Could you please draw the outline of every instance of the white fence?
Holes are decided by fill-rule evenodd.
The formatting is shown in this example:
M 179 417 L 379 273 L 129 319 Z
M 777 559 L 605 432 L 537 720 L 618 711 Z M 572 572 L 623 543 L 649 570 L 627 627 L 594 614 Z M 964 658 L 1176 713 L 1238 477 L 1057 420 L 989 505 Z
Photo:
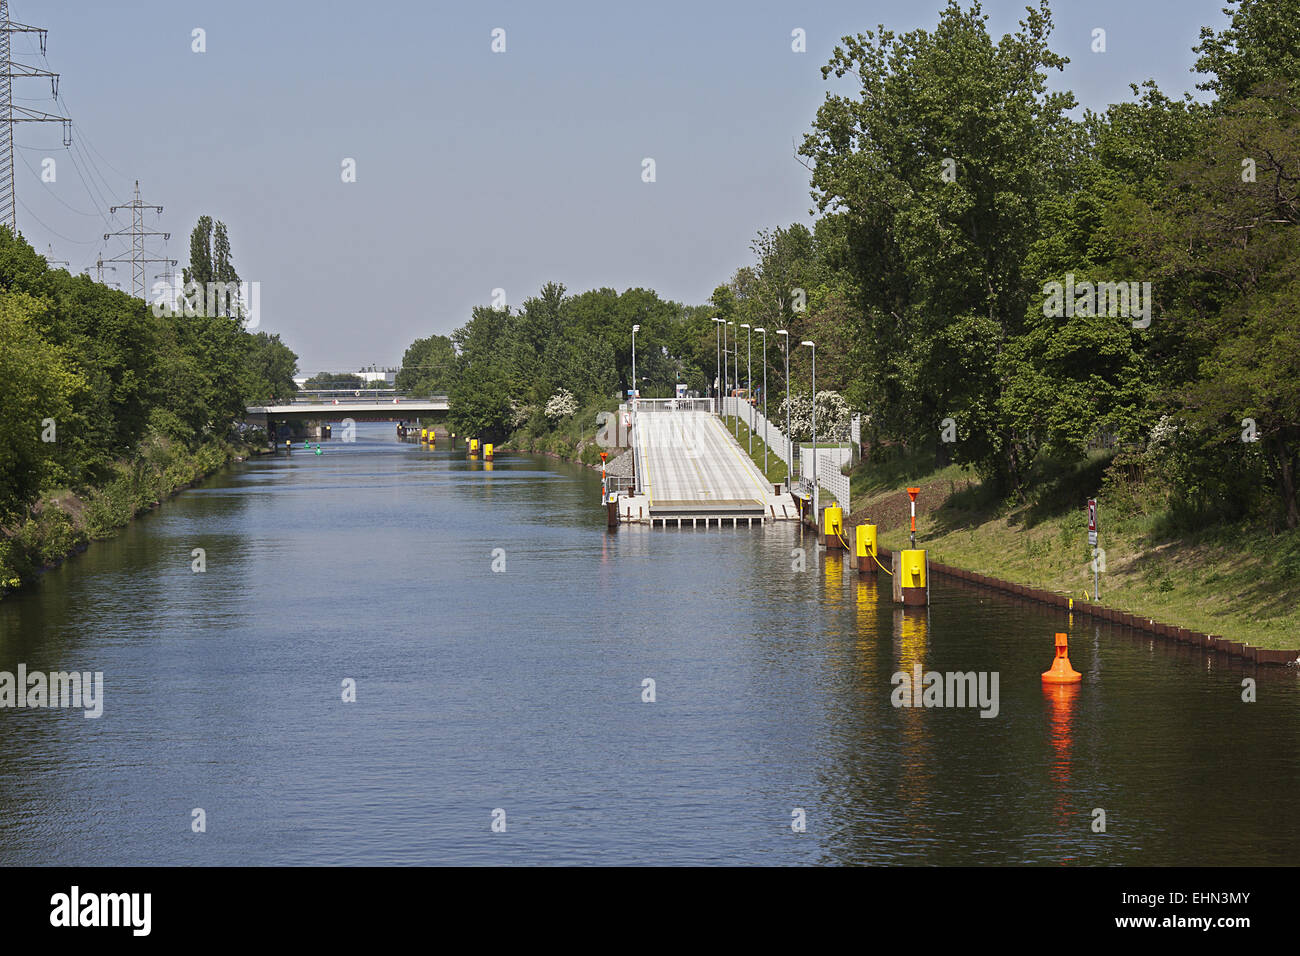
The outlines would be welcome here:
M 791 451 L 790 444 L 780 427 L 768 421 L 758 409 L 741 399 L 733 397 L 727 397 L 722 400 L 724 416 L 739 416 L 742 422 L 746 424 L 754 434 L 765 442 L 773 454 L 790 468 Z
M 767 420 L 758 409 L 742 399 L 728 396 L 722 399 L 722 415 L 729 417 L 738 415 L 756 436 L 764 440 L 773 454 L 790 468 L 793 449 L 785 434 L 779 426 Z M 821 488 L 831 493 L 846 512 L 850 510 L 850 479 L 840 472 L 841 466 L 852 461 L 852 449 L 848 444 L 834 448 L 818 448 L 817 479 Z M 793 471 L 793 476 L 801 476 L 810 482 L 812 473 L 811 448 L 801 446 Z
M 842 509 L 847 513 L 851 511 L 850 477 L 841 473 L 841 466 L 848 461 L 852 453 L 847 449 L 841 449 L 848 453 L 842 460 L 837 460 L 836 455 L 837 449 L 819 449 L 817 457 L 817 483 L 823 488 L 831 492 Z M 800 450 L 806 452 L 807 448 Z
M 710 412 L 714 410 L 715 401 L 710 398 L 672 398 L 670 399 L 637 399 L 635 403 L 637 412 L 645 414 L 659 412 L 697 411 Z

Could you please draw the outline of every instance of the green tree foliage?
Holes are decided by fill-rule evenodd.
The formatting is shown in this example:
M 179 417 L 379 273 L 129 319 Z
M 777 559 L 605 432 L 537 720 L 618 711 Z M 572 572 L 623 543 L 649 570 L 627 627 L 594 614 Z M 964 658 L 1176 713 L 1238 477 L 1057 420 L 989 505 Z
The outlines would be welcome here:
M 630 289 L 620 294 L 608 287 L 570 296 L 561 284 L 549 283 L 517 309 L 475 307 L 468 322 L 449 336 L 453 357 L 449 374 L 440 372 L 447 346 L 440 335 L 416 340 L 408 349 L 402 366 L 415 370 L 424 365 L 438 365 L 438 376 L 427 387 L 447 390 L 451 404 L 450 425 L 458 433 L 500 438 L 525 422 L 544 423 L 546 402 L 561 389 L 567 389 L 579 405 L 631 387 L 631 328 L 637 324 L 637 375 L 643 379 L 643 394 L 669 394 L 679 381 L 703 392 L 712 381 L 715 358 L 713 327 L 706 307 L 689 308 L 667 301 L 646 289 Z M 421 384 L 422 379 L 409 374 L 398 381 Z
M 959 457 L 1001 483 L 1016 487 L 1023 479 L 1022 436 L 996 414 L 1003 387 L 997 360 L 1008 339 L 1020 333 L 1029 298 L 1021 272 L 1043 202 L 1063 185 L 1072 133 L 1066 111 L 1075 106 L 1072 94 L 1047 91 L 1047 74 L 1069 62 L 1048 48 L 1052 20 L 1046 2 L 1030 9 L 1018 32 L 993 43 L 978 2 L 965 11 L 953 0 L 943 11 L 935 31 L 916 30 L 900 36 L 885 30 L 843 39 L 822 74 L 853 75 L 861 89 L 857 98 L 828 94 L 800 151 L 813 163 L 812 189 L 821 211 L 841 214 L 846 261 L 855 281 L 863 319 L 858 332 L 865 373 L 860 391 L 878 428 L 914 437 L 934 433 L 945 416 L 959 420 L 966 437 L 959 445 Z
M 85 490 L 112 478 L 119 464 L 159 454 L 160 440 L 195 447 L 225 439 L 231 424 L 243 416 L 246 404 L 290 393 L 297 357 L 274 335 L 246 333 L 238 317 L 157 313 L 139 299 L 63 270 L 51 271 L 26 241 L 0 227 L 0 313 L 5 347 L 0 357 L 6 388 L 0 422 L 4 434 L 0 475 L 0 500 L 7 512 L 28 506 L 42 490 L 64 486 Z M 202 241 L 196 243 L 189 274 L 235 277 L 223 226 L 213 240 L 218 253 L 213 261 Z M 41 442 L 42 420 L 54 418 L 56 442 Z M 202 240 L 203 221 L 195 234 Z
M 74 370 L 63 350 L 43 339 L 35 318 L 45 309 L 40 301 L 26 294 L 0 294 L 0 379 L 5 383 L 0 392 L 0 519 L 8 519 L 21 510 L 51 478 L 61 474 L 55 454 L 60 429 L 65 433 L 73 421 L 70 413 L 73 400 L 83 391 L 85 382 Z
M 260 404 L 276 399 L 287 399 L 298 390 L 293 378 L 297 368 L 297 355 L 282 342 L 279 335 L 259 332 L 251 336 L 245 363 L 246 379 L 242 397 L 250 404 Z
M 426 396 L 446 393 L 454 376 L 456 359 L 455 351 L 450 336 L 433 335 L 415 340 L 406 350 L 394 384 L 397 389 L 411 395 Z
M 1259 84 L 1274 80 L 1289 81 L 1300 75 L 1300 2 L 1296 0 L 1229 0 L 1223 12 L 1231 17 L 1230 26 L 1217 33 L 1208 27 L 1201 27 L 1200 44 L 1194 49 L 1200 56 L 1195 65 L 1195 71 L 1212 75 L 1210 79 L 1198 85 L 1200 89 L 1213 91 L 1221 103 L 1250 96 Z
M 1153 327 L 1162 327 L 1160 344 L 1175 375 L 1163 375 L 1162 408 L 1181 422 L 1181 442 L 1194 450 L 1177 477 L 1200 506 L 1222 512 L 1242 509 L 1253 500 L 1252 487 L 1274 488 L 1273 503 L 1290 528 L 1300 526 L 1295 476 L 1300 456 L 1300 336 L 1295 319 L 1300 302 L 1300 86 L 1273 81 L 1254 88 L 1261 95 L 1220 104 L 1193 154 L 1170 166 L 1172 188 L 1155 199 L 1133 199 L 1121 212 L 1134 252 L 1165 290 Z
M 324 371 L 309 377 L 304 384 L 304 388 L 309 390 L 356 389 L 367 388 L 371 385 L 362 377 L 354 373 Z

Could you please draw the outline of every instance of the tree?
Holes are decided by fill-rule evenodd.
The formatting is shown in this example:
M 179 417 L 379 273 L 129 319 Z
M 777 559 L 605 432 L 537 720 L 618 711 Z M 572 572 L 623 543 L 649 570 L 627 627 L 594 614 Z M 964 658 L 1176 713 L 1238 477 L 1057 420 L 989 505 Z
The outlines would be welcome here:
M 298 391 L 293 377 L 297 370 L 297 355 L 282 342 L 279 335 L 259 332 L 252 336 L 247 354 L 244 399 L 250 404 L 260 404 L 275 398 L 284 398 Z
M 353 373 L 324 371 L 316 374 L 308 378 L 304 384 L 304 388 L 310 390 L 356 389 L 369 387 L 367 381 L 359 375 Z
M 63 351 L 43 340 L 33 320 L 42 310 L 41 302 L 21 293 L 0 294 L 0 379 L 5 383 L 0 392 L 0 518 L 7 519 L 22 510 L 51 476 L 59 432 L 69 428 L 71 404 L 86 383 L 74 372 Z
M 1263 95 L 1221 104 L 1192 155 L 1169 167 L 1172 188 L 1153 202 L 1134 197 L 1115 212 L 1134 253 L 1165 292 L 1152 326 L 1162 328 L 1166 362 L 1180 371 L 1162 390 L 1166 409 L 1185 426 L 1183 440 L 1196 450 L 1176 478 L 1202 507 L 1233 508 L 1260 481 L 1274 489 L 1274 502 L 1289 528 L 1300 527 L 1296 472 L 1300 461 L 1300 338 L 1293 319 L 1300 306 L 1300 147 L 1300 95 L 1295 88 L 1274 82 L 1255 89 Z
M 395 387 L 399 390 L 416 396 L 445 394 L 454 376 L 456 364 L 456 356 L 451 338 L 443 335 L 432 335 L 426 338 L 417 339 L 407 348 L 395 381 Z
M 1021 21 L 1019 32 L 992 43 L 978 2 L 965 11 L 951 0 L 933 33 L 918 29 L 900 37 L 887 30 L 844 38 L 822 75 L 854 76 L 862 88 L 857 99 L 828 94 L 799 152 L 811 160 L 813 194 L 821 211 L 836 215 L 863 320 L 859 336 L 863 366 L 861 393 L 878 424 L 901 436 L 920 440 L 934 434 L 941 417 L 965 418 L 969 432 L 958 447 L 958 457 L 1003 487 L 1020 487 L 1027 467 L 1015 428 L 996 413 L 1003 386 L 997 360 L 1007 340 L 1020 332 L 1029 297 L 1022 273 L 1026 251 L 1036 235 L 1037 207 L 1063 184 L 1072 126 L 1065 113 L 1076 104 L 1071 94 L 1047 92 L 1047 70 L 1061 70 L 1068 61 L 1050 50 L 1051 14 L 1044 0 Z
M 1249 97 L 1259 84 L 1276 80 L 1292 82 L 1300 78 L 1300 0 L 1229 0 L 1223 12 L 1231 16 L 1230 26 L 1217 33 L 1208 27 L 1201 27 L 1199 44 L 1194 51 L 1200 54 L 1193 70 L 1211 75 L 1211 79 L 1198 84 L 1198 88 L 1214 92 L 1220 102 Z

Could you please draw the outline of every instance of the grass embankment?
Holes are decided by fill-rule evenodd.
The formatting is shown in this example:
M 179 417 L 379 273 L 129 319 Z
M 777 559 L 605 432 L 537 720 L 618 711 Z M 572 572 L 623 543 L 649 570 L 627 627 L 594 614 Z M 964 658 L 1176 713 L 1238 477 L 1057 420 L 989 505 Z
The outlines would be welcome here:
M 0 597 L 6 589 L 18 587 L 94 540 L 108 538 L 142 512 L 154 508 L 169 496 L 214 472 L 236 456 L 251 451 L 216 440 L 192 449 L 156 437 L 142 444 L 134 460 L 117 462 L 108 476 L 95 487 L 79 490 L 57 489 L 44 492 L 24 518 L 0 529 Z
M 739 443 L 742 450 L 750 453 L 751 458 L 759 471 L 764 473 L 768 481 L 774 484 L 786 482 L 787 478 L 787 466 L 773 449 L 768 455 L 768 467 L 764 472 L 764 452 L 766 445 L 758 433 L 754 433 L 752 444 L 752 452 L 750 452 L 749 430 L 743 418 L 739 421 Z M 724 416 L 722 421 L 729 434 L 735 436 L 737 432 L 737 424 L 735 416 Z
M 1136 494 L 1112 489 L 1099 499 L 1099 543 L 1105 554 L 1106 569 L 1101 575 L 1101 603 L 1164 622 L 1268 648 L 1300 648 L 1300 532 L 1271 533 L 1258 525 L 1241 523 L 1188 530 L 1178 528 L 1169 513 L 1145 513 Z M 955 466 L 935 470 L 932 455 L 915 455 L 857 466 L 852 476 L 853 510 L 845 524 L 877 523 L 882 546 L 892 549 L 907 546 L 909 521 L 908 484 L 922 488 L 917 503 L 917 541 L 935 560 L 1019 584 L 1091 599 L 1093 577 L 1084 503 L 1100 486 L 1107 459 L 1098 456 L 1071 472 L 1046 478 L 1023 504 L 998 501 L 971 474 Z
M 585 405 L 574 414 L 553 425 L 543 421 L 525 426 L 512 434 L 505 444 L 509 448 L 517 451 L 552 455 L 589 466 L 598 466 L 602 449 L 615 458 L 619 450 L 614 445 L 617 438 L 618 401 L 614 399 L 601 399 Z M 602 430 L 608 428 L 609 447 L 602 445 L 598 439 Z M 608 413 L 607 425 L 598 424 L 598 415 Z

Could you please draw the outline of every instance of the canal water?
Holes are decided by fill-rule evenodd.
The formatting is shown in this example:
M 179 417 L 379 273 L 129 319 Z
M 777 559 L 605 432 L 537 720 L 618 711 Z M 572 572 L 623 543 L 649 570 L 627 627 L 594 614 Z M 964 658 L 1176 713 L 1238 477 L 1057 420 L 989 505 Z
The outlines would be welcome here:
M 0 670 L 103 672 L 103 716 L 91 720 L 75 709 L 0 709 L 0 864 L 1153 864 L 1284 864 L 1300 859 L 1300 692 L 1295 671 L 1261 668 L 1137 636 L 946 580 L 935 580 L 929 611 L 895 611 L 887 584 L 855 579 L 837 556 L 818 556 L 796 528 L 605 531 L 598 474 L 543 458 L 501 455 L 493 466 L 395 441 L 388 424 L 359 426 L 357 441 L 236 464 L 0 602 Z M 894 674 L 924 671 L 998 674 L 998 708 L 894 707 Z M 1085 680 L 1075 691 L 1045 693 L 1038 676 L 1051 663 L 1054 631 L 1069 630 L 1071 659 Z M 1242 702 L 1244 676 L 1257 680 L 1255 703 Z M 191 569 L 201 547 L 207 571 Z

